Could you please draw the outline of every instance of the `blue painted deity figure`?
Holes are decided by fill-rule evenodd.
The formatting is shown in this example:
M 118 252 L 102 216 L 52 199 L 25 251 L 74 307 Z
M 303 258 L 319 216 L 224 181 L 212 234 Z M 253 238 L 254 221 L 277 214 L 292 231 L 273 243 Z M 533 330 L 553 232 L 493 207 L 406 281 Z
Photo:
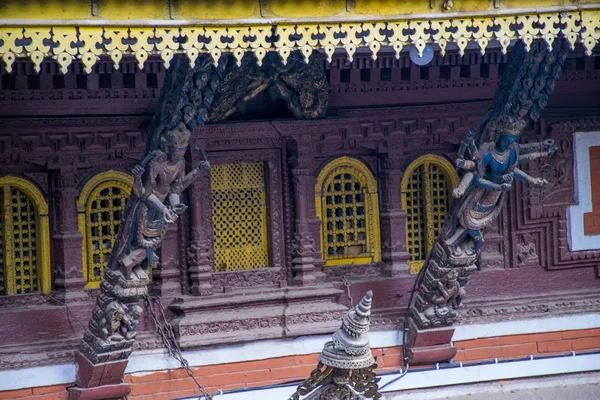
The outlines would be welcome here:
M 489 122 L 486 129 L 488 139 L 478 149 L 474 143 L 474 132 L 468 132 L 467 141 L 462 143 L 456 163 L 458 168 L 466 171 L 459 186 L 453 191 L 453 197 L 462 200 L 459 204 L 459 210 L 457 214 L 459 226 L 456 232 L 450 234 L 453 252 L 457 255 L 468 253 L 477 254 L 484 244 L 483 229 L 496 218 L 501 211 L 506 193 L 510 190 L 515 179 L 537 186 L 547 185 L 546 179 L 532 177 L 520 169 L 518 165 L 539 157 L 550 155 L 555 149 L 553 141 L 547 140 L 541 144 L 537 143 L 521 146 L 516 142 L 525 124 L 523 120 L 513 120 L 505 115 Z M 473 243 L 470 249 L 462 244 L 470 237 Z M 468 148 L 471 160 L 463 158 Z

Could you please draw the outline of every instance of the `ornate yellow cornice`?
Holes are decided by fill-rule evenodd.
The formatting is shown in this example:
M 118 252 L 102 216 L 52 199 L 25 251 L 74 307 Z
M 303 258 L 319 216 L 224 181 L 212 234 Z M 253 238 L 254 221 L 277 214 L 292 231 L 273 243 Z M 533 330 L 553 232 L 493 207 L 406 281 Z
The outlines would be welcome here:
M 575 6 L 565 1 L 500 0 L 480 1 L 469 0 L 443 1 L 439 0 L 398 2 L 385 0 L 373 1 L 305 1 L 296 2 L 263 0 L 255 2 L 233 0 L 220 7 L 218 3 L 184 1 L 170 2 L 123 2 L 98 0 L 89 2 L 63 1 L 60 7 L 27 5 L 38 1 L 26 1 L 24 5 L 12 1 L 0 6 L 0 56 L 9 71 L 16 57 L 30 57 L 37 71 L 45 57 L 55 57 L 64 73 L 75 58 L 81 59 L 88 73 L 101 55 L 109 55 L 117 69 L 124 54 L 134 55 L 141 69 L 150 54 L 158 54 L 167 65 L 176 53 L 185 53 L 192 63 L 202 53 L 210 54 L 216 63 L 224 53 L 232 53 L 239 62 L 246 52 L 253 52 L 259 64 L 268 51 L 277 51 L 285 62 L 292 51 L 300 50 L 307 59 L 314 49 L 322 50 L 330 60 L 337 48 L 345 51 L 350 61 L 358 48 L 369 48 L 375 58 L 382 47 L 389 47 L 398 55 L 403 48 L 414 45 L 421 53 L 427 43 L 436 43 L 443 55 L 449 42 L 456 44 L 461 55 L 470 42 L 476 43 L 483 54 L 490 41 L 497 40 L 504 52 L 513 40 L 522 39 L 528 46 L 534 39 L 542 38 L 550 45 L 558 35 L 565 35 L 572 46 L 579 40 L 589 54 L 600 38 L 600 4 L 582 0 Z M 452 7 L 445 12 L 444 6 L 451 3 Z

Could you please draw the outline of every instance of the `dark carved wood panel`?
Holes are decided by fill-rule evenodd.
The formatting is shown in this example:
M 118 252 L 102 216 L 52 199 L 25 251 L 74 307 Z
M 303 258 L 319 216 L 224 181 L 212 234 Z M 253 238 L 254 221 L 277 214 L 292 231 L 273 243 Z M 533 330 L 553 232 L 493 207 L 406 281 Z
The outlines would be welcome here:
M 328 161 L 339 156 L 352 156 L 364 161 L 382 186 L 384 170 L 399 191 L 399 179 L 410 162 L 423 154 L 436 153 L 452 161 L 461 138 L 486 112 L 505 58 L 492 52 L 482 58 L 474 53 L 462 58 L 451 54 L 432 63 L 423 74 L 404 57 L 400 60 L 381 54 L 376 62 L 360 55 L 352 65 L 337 59 L 327 67 L 330 78 L 330 110 L 327 119 L 316 121 L 279 120 L 234 122 L 197 128 L 191 144 L 207 149 L 211 163 L 245 160 L 266 160 L 270 199 L 273 267 L 236 273 L 212 273 L 212 248 L 209 179 L 201 179 L 194 187 L 193 197 L 203 211 L 196 226 L 191 213 L 182 218 L 178 238 L 182 293 L 191 293 L 194 273 L 208 273 L 213 292 L 198 297 L 205 301 L 225 296 L 238 299 L 254 289 L 281 292 L 292 280 L 292 240 L 296 215 L 291 170 L 299 157 L 313 178 Z M 527 193 L 518 185 L 499 221 L 489 229 L 479 274 L 474 275 L 463 314 L 464 322 L 501 320 L 512 318 L 600 310 L 597 298 L 600 280 L 596 279 L 600 253 L 570 253 L 566 237 L 566 208 L 573 203 L 572 132 L 599 129 L 600 101 L 600 66 L 575 51 L 539 123 L 529 128 L 524 141 L 555 138 L 560 152 L 550 167 L 534 164 L 532 174 L 547 174 L 551 187 Z M 159 89 L 151 86 L 161 84 L 164 73 L 159 60 L 149 60 L 144 71 L 135 70 L 135 61 L 125 60 L 118 72 L 103 63 L 86 79 L 87 89 L 78 88 L 75 79 L 62 89 L 52 87 L 52 68 L 40 74 L 40 89 L 26 88 L 30 66 L 16 62 L 16 89 L 0 88 L 0 172 L 21 175 L 34 182 L 54 206 L 53 181 L 67 169 L 73 173 L 77 190 L 92 176 L 107 169 L 127 170 L 139 160 L 145 147 L 147 126 L 158 100 Z M 8 340 L 0 345 L 0 368 L 13 368 L 72 360 L 72 347 L 83 330 L 78 321 L 87 321 L 95 293 L 91 291 L 68 309 L 44 295 L 0 297 L 3 318 L 0 335 Z M 374 289 L 373 326 L 377 329 L 397 329 L 402 319 L 402 314 L 414 277 L 405 273 L 388 277 L 384 263 L 328 268 L 325 280 L 339 286 L 343 275 L 351 281 L 351 294 L 356 301 L 369 289 Z M 156 348 L 159 344 L 143 320 L 136 348 Z M 342 70 L 371 69 L 371 81 L 360 81 L 360 74 L 351 73 L 349 82 L 341 82 Z M 319 238 L 319 225 L 312 214 L 308 217 L 314 238 Z M 315 317 L 304 313 L 289 319 L 290 326 Z M 123 87 L 124 74 L 135 74 L 135 87 Z M 48 325 L 51 339 L 37 333 L 41 321 Z M 251 324 L 261 323 L 281 325 L 281 321 L 247 321 Z M 314 203 L 313 191 L 305 191 L 308 204 Z M 56 209 L 51 214 L 51 226 L 58 225 Z M 75 75 L 80 74 L 77 62 L 70 67 Z M 189 246 L 195 231 L 202 234 Z M 391 202 L 389 192 L 380 202 Z M 229 294 L 220 293 L 226 286 L 232 289 Z M 162 303 L 170 303 L 174 297 L 166 297 Z M 232 329 L 214 325 L 210 329 Z M 345 293 L 339 303 L 346 305 Z M 200 332 L 204 327 L 189 328 Z M 197 266 L 199 271 L 185 270 Z

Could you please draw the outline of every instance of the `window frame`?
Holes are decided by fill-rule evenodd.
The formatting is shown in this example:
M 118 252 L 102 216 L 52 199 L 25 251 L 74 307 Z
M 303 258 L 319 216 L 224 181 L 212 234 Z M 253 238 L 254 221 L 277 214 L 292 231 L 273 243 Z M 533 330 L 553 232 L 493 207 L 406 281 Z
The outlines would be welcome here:
M 360 160 L 352 157 L 342 156 L 328 162 L 321 170 L 318 175 L 315 187 L 315 205 L 317 217 L 321 220 L 320 235 L 320 248 L 322 257 L 325 262 L 325 266 L 355 265 L 376 263 L 381 261 L 381 249 L 380 226 L 379 211 L 378 188 L 377 182 L 367 165 Z M 323 211 L 325 208 L 325 189 L 327 184 L 335 175 L 346 173 L 353 175 L 366 189 L 365 196 L 365 212 L 366 236 L 367 248 L 372 255 L 368 257 L 328 258 L 326 251 L 326 229 Z
M 50 294 L 52 289 L 51 275 L 49 219 L 48 212 L 48 205 L 41 191 L 31 182 L 25 179 L 15 176 L 4 176 L 0 178 L 0 187 L 5 192 L 4 201 L 7 201 L 6 193 L 12 187 L 16 188 L 28 196 L 34 205 L 35 209 L 36 225 L 36 267 L 39 283 L 39 291 L 28 294 L 19 294 L 15 293 L 14 285 L 5 278 L 6 296 L 26 295 L 37 294 Z M 6 256 L 12 249 L 12 243 L 8 240 L 5 249 L 5 266 L 7 265 Z M 12 274 L 7 274 L 5 270 L 5 276 L 12 277 Z M 6 234 L 8 228 L 3 225 Z M 4 214 L 0 217 L 4 218 Z
M 452 190 L 459 185 L 459 177 L 453 164 L 444 157 L 436 154 L 425 154 L 412 161 L 404 171 L 400 187 L 402 208 L 405 212 L 408 208 L 407 201 L 408 185 L 413 171 L 422 166 L 426 167 L 430 164 L 436 165 L 450 181 L 448 208 L 449 209 L 453 201 Z M 424 195 L 425 209 L 424 214 L 426 228 L 424 230 L 433 232 L 432 222 L 428 221 L 428 216 L 434 212 L 431 209 L 433 205 L 431 201 L 432 194 L 427 185 L 428 177 L 424 178 Z M 419 260 L 417 261 L 409 260 L 408 263 L 411 274 L 417 274 L 426 260 Z M 425 242 L 425 259 L 430 251 L 435 240 L 434 236 L 428 237 L 426 232 Z M 408 252 L 408 244 L 409 222 L 407 217 L 405 229 L 406 234 L 405 239 L 406 247 Z
M 190 225 L 190 229 L 204 229 L 207 236 L 213 272 L 213 286 L 218 287 L 225 284 L 239 287 L 245 285 L 232 285 L 231 281 L 236 281 L 231 277 L 243 276 L 245 281 L 250 282 L 259 278 L 265 285 L 276 284 L 285 279 L 286 257 L 285 241 L 286 229 L 284 220 L 285 214 L 284 204 L 285 204 L 284 186 L 282 178 L 284 169 L 283 165 L 282 150 L 278 148 L 263 148 L 250 151 L 232 150 L 210 152 L 209 157 L 212 165 L 227 163 L 246 162 L 264 162 L 267 208 L 267 230 L 269 266 L 264 268 L 230 271 L 216 271 L 214 260 L 214 242 L 212 220 L 212 190 L 209 176 L 206 181 L 206 186 L 201 189 L 208 191 L 205 198 L 197 200 L 203 208 L 204 217 L 199 226 Z M 201 147 L 210 147 L 200 143 Z
M 221 270 L 217 263 L 217 251 L 215 235 L 215 219 L 214 203 L 211 208 L 213 236 L 213 251 L 214 269 L 216 273 L 225 272 L 238 272 L 268 268 L 271 264 L 270 256 L 269 223 L 269 201 L 267 189 L 267 166 L 265 161 L 250 161 L 243 160 L 212 164 L 210 180 L 211 184 L 211 201 L 216 191 L 225 189 L 218 188 L 213 183 L 213 174 L 217 168 L 223 168 L 226 166 L 240 164 L 241 168 L 246 164 L 260 164 L 262 175 L 262 185 L 261 201 L 264 202 L 264 206 L 261 210 L 261 217 L 262 223 L 260 229 L 260 236 L 264 244 L 260 246 L 265 251 L 266 265 L 255 267 L 245 267 L 238 269 L 225 269 Z M 228 252 L 224 248 L 223 251 Z
M 84 288 L 86 290 L 99 288 L 102 280 L 90 282 L 88 270 L 88 240 L 87 229 L 88 215 L 90 210 L 92 197 L 97 193 L 109 187 L 119 187 L 126 191 L 126 197 L 129 198 L 133 185 L 134 180 L 132 176 L 124 172 L 112 170 L 101 172 L 88 179 L 81 190 L 77 202 L 78 228 L 83 237 L 82 244 L 82 265 L 84 278 L 87 282 Z

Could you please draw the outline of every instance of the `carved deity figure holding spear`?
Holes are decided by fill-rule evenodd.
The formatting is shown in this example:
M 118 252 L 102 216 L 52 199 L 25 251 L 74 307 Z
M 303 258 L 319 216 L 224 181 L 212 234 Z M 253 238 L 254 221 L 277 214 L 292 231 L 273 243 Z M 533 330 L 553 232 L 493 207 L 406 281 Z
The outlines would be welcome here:
M 120 250 L 118 260 L 125 269 L 127 279 L 138 280 L 147 280 L 146 270 L 159 261 L 154 251 L 161 243 L 167 228 L 167 224 L 174 223 L 187 207 L 180 202 L 180 196 L 183 191 L 195 178 L 202 169 L 208 167 L 208 163 L 203 159 L 198 167 L 186 175 L 184 157 L 191 134 L 184 123 L 180 122 L 177 126 L 165 132 L 161 139 L 160 150 L 152 152 L 139 164 L 133 168 L 134 182 L 133 192 L 137 199 L 134 212 L 135 218 L 128 222 L 125 229 L 130 229 L 129 239 Z

